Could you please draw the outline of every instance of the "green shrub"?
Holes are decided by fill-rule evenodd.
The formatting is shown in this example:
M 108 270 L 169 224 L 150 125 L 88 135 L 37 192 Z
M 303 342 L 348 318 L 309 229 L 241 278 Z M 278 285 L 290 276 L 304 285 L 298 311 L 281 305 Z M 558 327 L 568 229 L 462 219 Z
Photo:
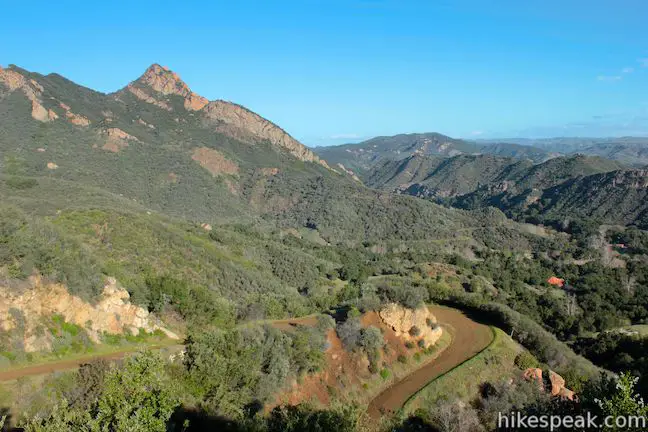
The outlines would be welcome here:
M 370 326 L 362 330 L 359 342 L 359 344 L 366 352 L 370 352 L 378 350 L 382 348 L 384 344 L 384 338 L 382 332 L 377 328 L 373 326 Z
M 515 365 L 522 370 L 525 370 L 529 368 L 535 368 L 539 367 L 539 362 L 532 354 L 525 350 L 520 353 L 515 357 L 514 362 Z
M 38 185 L 38 181 L 32 178 L 14 177 L 8 177 L 5 182 L 9 187 L 20 190 L 29 189 L 34 187 Z
M 390 377 L 391 373 L 388 369 L 384 368 L 380 371 L 380 375 L 383 380 L 387 380 Z

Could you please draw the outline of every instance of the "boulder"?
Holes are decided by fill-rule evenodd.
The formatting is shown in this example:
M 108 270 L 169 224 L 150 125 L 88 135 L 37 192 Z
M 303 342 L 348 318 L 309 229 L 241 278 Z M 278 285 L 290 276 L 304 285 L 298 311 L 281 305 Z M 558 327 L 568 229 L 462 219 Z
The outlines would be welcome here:
M 563 377 L 551 370 L 549 370 L 549 379 L 551 387 L 551 396 L 558 396 L 563 388 L 565 387 L 565 381 Z

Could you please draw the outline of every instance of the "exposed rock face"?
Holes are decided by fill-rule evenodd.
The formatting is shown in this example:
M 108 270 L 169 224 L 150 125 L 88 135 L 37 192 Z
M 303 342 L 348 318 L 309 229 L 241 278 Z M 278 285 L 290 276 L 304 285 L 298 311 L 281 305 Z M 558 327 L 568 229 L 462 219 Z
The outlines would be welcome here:
M 523 378 L 528 381 L 535 381 L 538 385 L 541 391 L 549 391 L 552 396 L 574 401 L 577 396 L 573 391 L 565 387 L 566 382 L 563 377 L 551 370 L 548 371 L 549 383 L 548 388 L 546 388 L 542 369 L 538 368 L 529 368 L 524 371 Z
M 139 99 L 151 104 L 168 111 L 172 110 L 170 106 L 166 102 L 157 100 L 143 90 L 134 86 L 130 83 L 127 88 L 133 95 Z
M 423 306 L 415 310 L 409 309 L 394 303 L 385 306 L 379 313 L 380 318 L 395 331 L 396 335 L 408 341 L 417 341 L 422 340 L 426 348 L 432 345 L 442 336 L 442 330 L 440 326 L 436 325 L 437 321 L 427 307 Z
M 70 106 L 62 102 L 58 102 L 60 107 L 65 110 L 65 115 L 69 122 L 75 125 L 80 126 L 87 126 L 91 123 L 85 116 L 72 112 Z M 58 116 L 55 117 L 58 118 Z
M 104 133 L 107 137 L 103 149 L 109 151 L 116 153 L 122 150 L 123 148 L 128 147 L 130 141 L 138 142 L 139 139 L 129 134 L 118 128 L 109 128 L 104 130 Z
M 0 67 L 0 81 L 7 87 L 10 92 L 21 89 L 26 92 L 35 92 L 36 90 L 28 85 L 27 81 L 24 76 L 17 72 L 11 69 L 5 69 Z
M 31 114 L 34 119 L 43 122 L 48 122 L 57 119 L 58 115 L 51 109 L 47 109 L 42 105 L 41 96 L 44 88 L 34 80 L 28 80 L 21 74 L 11 69 L 5 69 L 0 67 L 0 80 L 10 92 L 21 90 L 32 103 L 32 110 Z
M 541 391 L 544 391 L 544 385 L 543 374 L 542 369 L 538 368 L 527 368 L 523 374 L 523 378 L 528 381 L 535 381 Z
M 360 182 L 360 180 L 356 174 L 351 170 L 346 168 L 343 164 L 339 163 L 337 165 L 338 169 L 339 168 L 344 172 L 353 178 L 355 181 Z
M 43 282 L 40 277 L 32 276 L 30 280 L 31 288 L 20 294 L 16 294 L 0 286 L 0 331 L 11 331 L 19 325 L 15 317 L 18 310 L 24 318 L 24 347 L 27 352 L 51 349 L 52 335 L 42 329 L 41 319 L 54 315 L 61 315 L 65 321 L 85 328 L 92 340 L 99 342 L 101 333 L 122 334 L 127 330 L 136 335 L 141 328 L 148 332 L 161 330 L 169 337 L 178 339 L 178 336 L 155 323 L 147 310 L 129 303 L 129 293 L 118 285 L 114 278 L 108 278 L 101 299 L 96 305 L 92 305 L 69 293 L 64 285 Z
M 300 143 L 275 124 L 239 105 L 219 100 L 211 102 L 191 90 L 176 73 L 158 64 L 152 64 L 139 79 L 131 83 L 123 90 L 115 95 L 119 101 L 119 95 L 126 91 L 130 92 L 139 99 L 168 111 L 174 110 L 165 96 L 177 96 L 183 99 L 184 108 L 189 111 L 200 111 L 203 115 L 206 123 L 221 133 L 250 144 L 254 144 L 260 141 L 267 141 L 279 148 L 286 150 L 294 156 L 303 161 L 318 163 L 330 169 L 325 161 L 321 159 L 305 146 Z
M 218 131 L 236 138 L 253 144 L 260 140 L 267 140 L 273 145 L 286 150 L 294 156 L 303 161 L 315 162 L 329 168 L 325 161 L 321 160 L 313 152 L 293 138 L 281 128 L 253 112 L 239 105 L 224 101 L 223 100 L 209 102 L 203 110 L 206 120 L 214 125 Z
M 222 174 L 234 175 L 238 175 L 239 171 L 238 165 L 226 158 L 223 154 L 216 150 L 204 147 L 203 147 L 193 149 L 192 159 L 198 162 L 203 167 L 206 169 L 214 176 Z
M 138 81 L 146 85 L 155 91 L 167 95 L 176 95 L 184 98 L 184 108 L 191 111 L 198 111 L 208 104 L 208 100 L 205 98 L 192 92 L 188 86 L 183 82 L 177 74 L 162 66 L 154 64 L 140 77 Z
M 549 377 L 551 388 L 551 392 L 552 396 L 558 396 L 565 387 L 565 380 L 559 375 L 553 371 L 549 370 Z
M 151 124 L 147 123 L 147 122 L 140 118 L 137 121 L 138 123 L 151 129 L 155 129 L 155 126 Z

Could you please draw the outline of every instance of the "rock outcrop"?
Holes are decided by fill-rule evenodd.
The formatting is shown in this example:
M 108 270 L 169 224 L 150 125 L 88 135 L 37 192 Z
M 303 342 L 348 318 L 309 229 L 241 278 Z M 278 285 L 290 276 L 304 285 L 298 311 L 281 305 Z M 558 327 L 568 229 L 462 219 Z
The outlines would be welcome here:
M 102 148 L 105 150 L 117 153 L 129 145 L 129 141 L 139 142 L 138 138 L 134 136 L 129 134 L 122 130 L 118 128 L 108 128 L 103 131 L 103 133 L 106 137 L 106 140 Z
M 238 165 L 226 158 L 223 154 L 216 150 L 204 147 L 195 148 L 192 153 L 192 159 L 198 162 L 201 166 L 209 171 L 214 177 L 222 174 L 233 175 L 238 175 L 239 171 Z
M 53 110 L 45 108 L 42 104 L 41 96 L 43 91 L 43 87 L 39 83 L 32 79 L 28 79 L 18 72 L 10 68 L 6 69 L 0 67 L 0 81 L 10 93 L 18 90 L 22 91 L 27 98 L 31 101 L 32 107 L 31 115 L 35 119 L 42 122 L 51 122 L 59 117 Z
M 167 111 L 173 111 L 172 102 L 167 96 L 176 96 L 182 98 L 184 107 L 188 111 L 197 111 L 201 113 L 206 124 L 221 133 L 250 144 L 266 141 L 278 148 L 285 150 L 302 161 L 317 163 L 329 169 L 328 164 L 309 149 L 291 136 L 278 126 L 253 112 L 239 105 L 221 100 L 210 101 L 192 91 L 184 81 L 174 72 L 158 64 L 152 64 L 141 77 L 129 84 L 126 88 L 115 94 L 116 99 L 121 100 L 119 96 L 128 91 L 137 98 Z
M 164 95 L 176 95 L 184 98 L 184 108 L 191 111 L 196 111 L 200 110 L 208 104 L 208 100 L 200 95 L 193 93 L 189 87 L 184 83 L 176 73 L 171 71 L 168 68 L 155 64 L 148 68 L 144 74 L 138 80 L 138 82 L 147 86 L 153 90 Z M 133 91 L 133 86 L 129 86 L 129 90 Z
M 149 332 L 161 329 L 169 338 L 179 338 L 176 334 L 158 325 L 146 309 L 130 304 L 128 292 L 118 284 L 114 278 L 107 278 L 99 303 L 93 305 L 69 293 L 64 285 L 44 282 L 39 276 L 31 276 L 30 281 L 31 287 L 18 294 L 0 286 L 0 330 L 6 332 L 11 331 L 19 326 L 24 330 L 24 349 L 28 352 L 41 351 L 51 349 L 53 339 L 51 333 L 42 329 L 42 318 L 61 315 L 65 321 L 79 326 L 85 329 L 92 340 L 99 343 L 101 333 L 122 334 L 127 331 L 136 334 L 142 329 Z M 22 316 L 19 321 L 15 316 Z
M 351 176 L 352 179 L 358 182 L 362 182 L 361 181 L 354 171 L 351 170 L 346 168 L 343 164 L 339 163 L 337 165 L 338 168 L 348 175 Z
M 160 101 L 155 98 L 143 90 L 134 86 L 132 83 L 127 86 L 127 90 L 139 99 L 145 102 L 149 103 L 167 111 L 172 111 L 171 107 L 164 101 Z
M 251 144 L 265 140 L 277 147 L 284 149 L 297 158 L 303 161 L 318 163 L 330 169 L 325 161 L 321 159 L 305 146 L 296 140 L 278 126 L 255 113 L 239 105 L 221 100 L 208 102 L 202 111 L 207 122 L 211 124 L 220 132 Z
M 425 348 L 435 344 L 442 334 L 442 328 L 437 325 L 437 320 L 427 307 L 423 306 L 413 310 L 394 303 L 382 307 L 384 308 L 378 313 L 383 322 L 391 327 L 398 336 L 408 341 L 421 341 Z
M 566 382 L 563 377 L 551 370 L 548 371 L 548 383 L 545 382 L 543 370 L 539 368 L 527 368 L 523 374 L 523 378 L 528 381 L 535 381 L 538 385 L 541 391 L 547 391 L 554 397 L 558 397 L 572 401 L 576 399 L 576 394 L 571 390 L 565 387 Z

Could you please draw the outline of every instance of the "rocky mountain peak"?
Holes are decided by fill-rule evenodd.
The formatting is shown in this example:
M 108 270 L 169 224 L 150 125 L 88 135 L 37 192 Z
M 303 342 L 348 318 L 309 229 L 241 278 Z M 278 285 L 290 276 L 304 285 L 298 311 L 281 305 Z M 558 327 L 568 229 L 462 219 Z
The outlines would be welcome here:
M 196 111 L 202 109 L 209 101 L 205 98 L 191 91 L 187 84 L 177 74 L 166 67 L 158 64 L 152 64 L 135 83 L 141 84 L 155 91 L 164 95 L 176 95 L 185 99 L 184 105 L 186 109 Z

